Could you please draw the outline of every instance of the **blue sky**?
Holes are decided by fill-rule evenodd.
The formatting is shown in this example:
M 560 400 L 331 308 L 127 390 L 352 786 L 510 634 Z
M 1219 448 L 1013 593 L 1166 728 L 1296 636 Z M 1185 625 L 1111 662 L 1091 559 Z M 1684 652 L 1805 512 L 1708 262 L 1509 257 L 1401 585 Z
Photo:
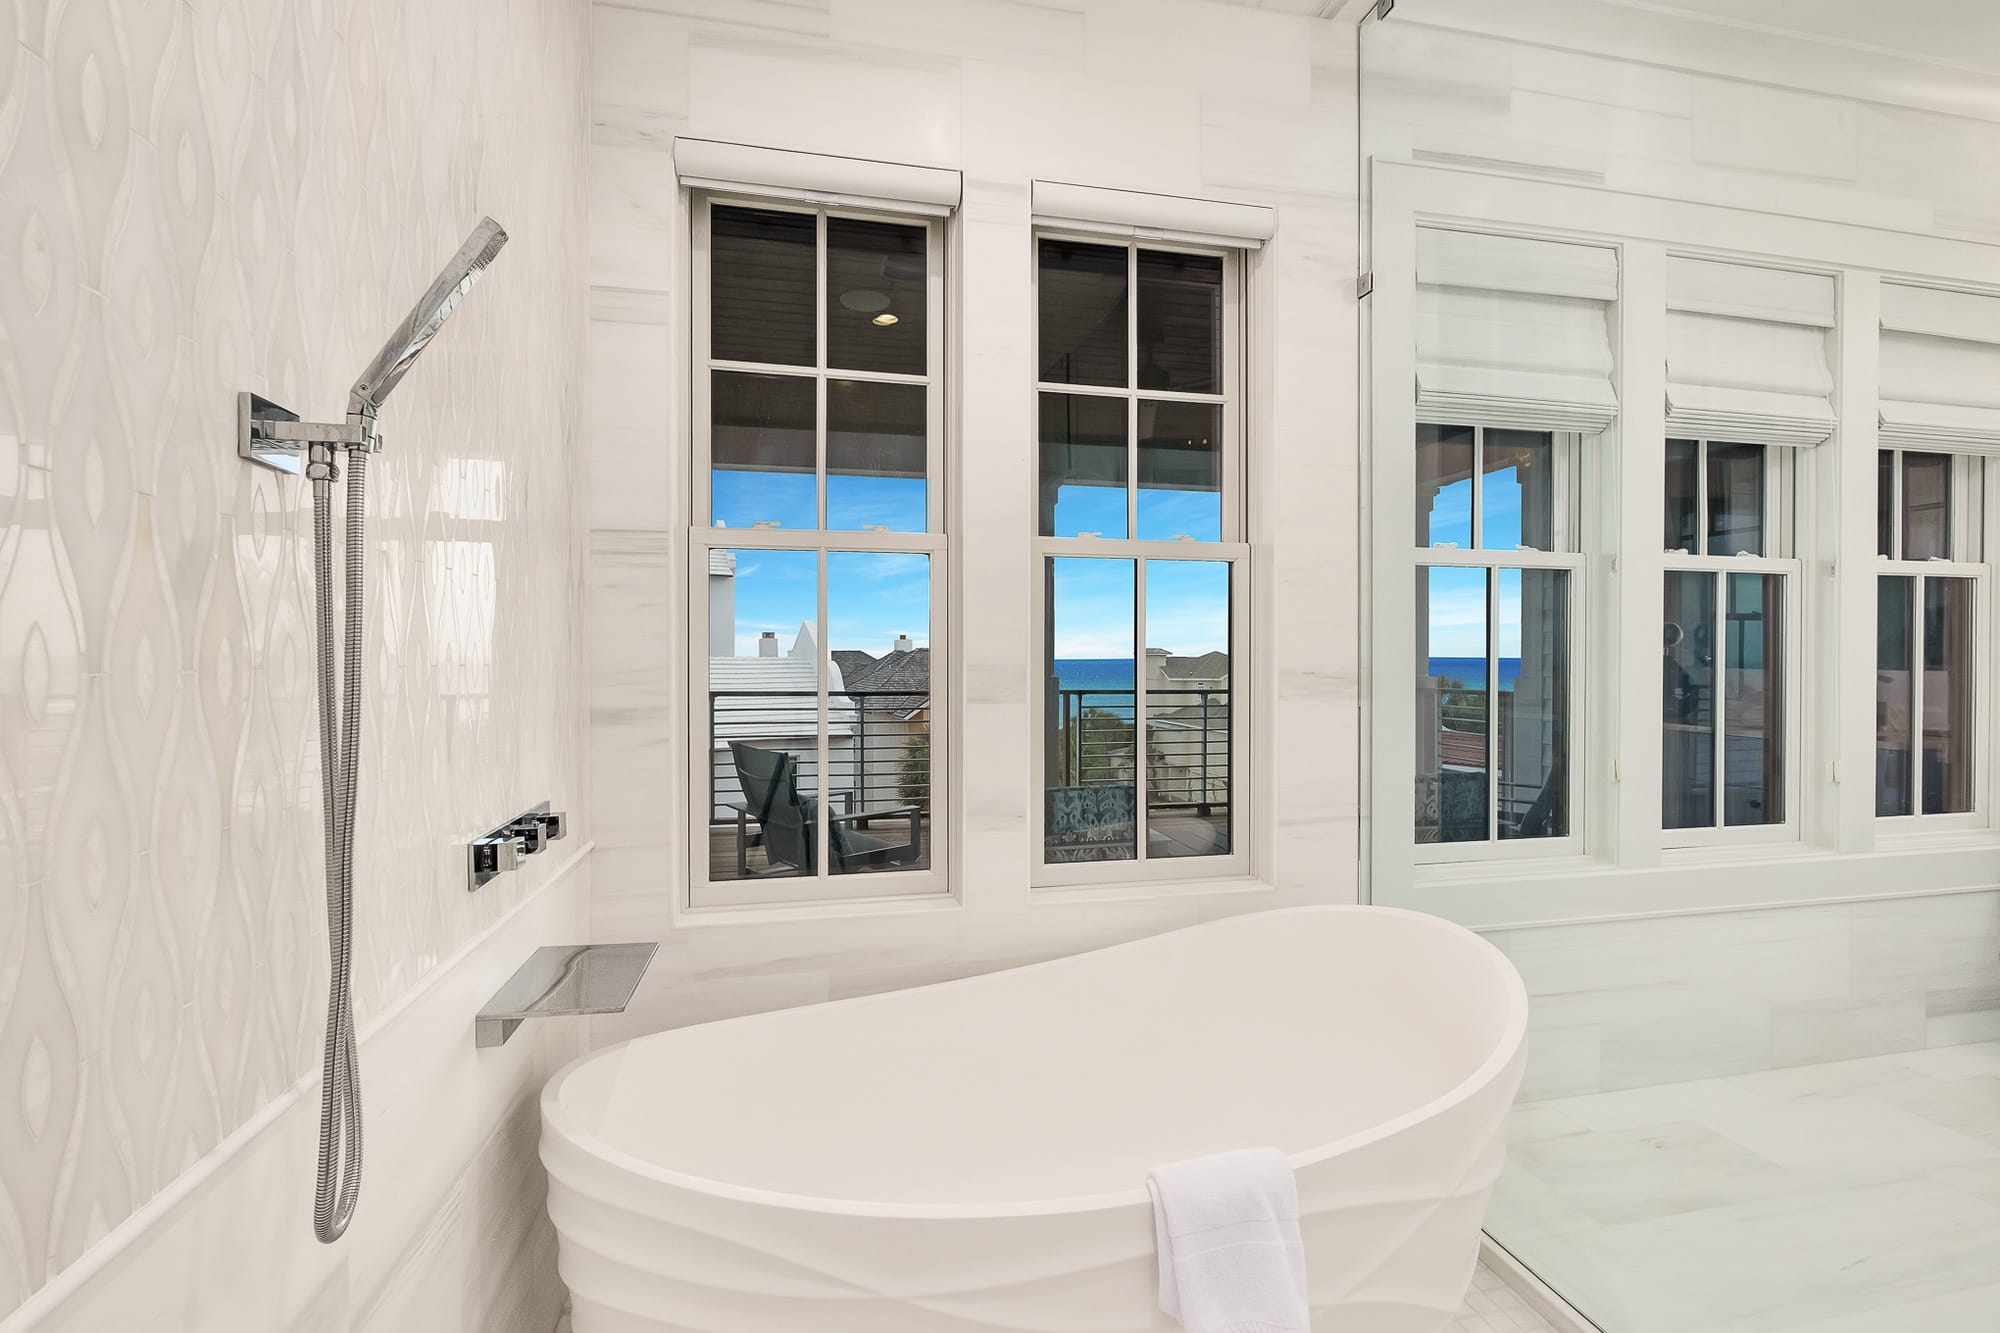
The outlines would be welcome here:
M 1428 650 L 1431 657 L 1482 658 L 1486 655 L 1486 593 L 1483 570 L 1433 568 L 1430 576 L 1429 595 L 1430 632 Z M 1483 550 L 1518 550 L 1522 534 L 1522 490 L 1516 469 L 1509 467 L 1484 475 Z M 1454 544 L 1461 549 L 1471 548 L 1472 479 L 1468 478 L 1440 489 L 1430 511 L 1431 545 Z M 1520 656 L 1520 572 L 1505 571 L 1501 574 L 1498 655 L 1504 658 Z
M 830 648 L 857 649 L 879 656 L 890 651 L 898 634 L 906 634 L 917 648 L 929 646 L 929 558 L 919 553 L 833 552 L 828 553 L 828 611 Z M 756 656 L 759 636 L 765 630 L 776 632 L 781 651 L 789 652 L 801 624 L 813 624 L 817 618 L 817 557 L 816 553 L 738 548 L 733 552 L 737 559 L 735 649 L 737 656 Z
M 1067 557 L 1055 560 L 1054 598 L 1055 638 L 1053 657 L 1057 659 L 1134 658 L 1136 572 L 1133 560 Z M 1228 648 L 1228 566 L 1220 561 L 1147 561 L 1147 645 L 1187 656 Z

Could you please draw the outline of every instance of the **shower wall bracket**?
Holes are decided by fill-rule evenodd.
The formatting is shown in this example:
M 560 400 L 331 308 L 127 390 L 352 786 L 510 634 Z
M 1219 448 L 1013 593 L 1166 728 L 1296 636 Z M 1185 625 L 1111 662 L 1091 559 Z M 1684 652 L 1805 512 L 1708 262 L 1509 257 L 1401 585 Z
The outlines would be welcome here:
M 369 419 L 353 419 L 340 423 L 305 422 L 289 409 L 252 392 L 244 391 L 238 393 L 238 454 L 241 459 L 290 475 L 302 475 L 311 446 L 322 445 L 378 451 L 382 441 Z
M 564 837 L 567 831 L 566 815 L 562 812 L 551 812 L 549 801 L 545 801 L 468 843 L 468 891 L 476 891 L 501 874 L 518 868 L 523 858 L 543 851 L 549 842 Z

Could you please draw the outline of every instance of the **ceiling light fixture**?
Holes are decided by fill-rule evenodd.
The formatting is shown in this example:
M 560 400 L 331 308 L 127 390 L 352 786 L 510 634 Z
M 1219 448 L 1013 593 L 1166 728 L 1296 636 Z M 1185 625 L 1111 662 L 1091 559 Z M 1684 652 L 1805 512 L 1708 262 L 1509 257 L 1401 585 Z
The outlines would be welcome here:
M 872 323 L 878 326 L 885 327 L 896 325 L 899 321 L 895 314 L 885 311 L 874 316 Z
M 842 293 L 838 299 L 841 305 L 850 310 L 866 314 L 885 310 L 890 304 L 890 297 L 881 291 L 872 289 L 855 289 Z

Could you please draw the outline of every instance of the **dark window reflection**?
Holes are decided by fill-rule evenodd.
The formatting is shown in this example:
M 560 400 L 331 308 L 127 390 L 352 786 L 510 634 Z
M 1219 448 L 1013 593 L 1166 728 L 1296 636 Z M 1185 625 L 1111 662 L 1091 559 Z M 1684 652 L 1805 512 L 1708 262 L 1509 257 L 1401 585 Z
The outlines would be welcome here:
M 1475 436 L 1473 427 L 1419 423 L 1416 432 L 1416 546 L 1453 546 L 1470 549 L 1472 542 L 1472 506 Z
M 1040 394 L 1039 533 L 1046 536 L 1075 536 L 1088 531 L 1110 539 L 1126 537 L 1129 464 L 1127 398 L 1092 395 L 1046 393 Z
M 1708 554 L 1728 556 L 1744 553 L 1765 555 L 1765 446 L 1749 444 L 1710 444 L 1707 452 Z
M 815 382 L 811 377 L 716 371 L 711 374 L 711 518 L 719 527 L 750 528 L 762 523 L 790 529 L 806 529 L 818 527 L 815 425 Z
M 1671 570 L 1664 575 L 1662 817 L 1665 829 L 1710 827 L 1714 825 L 1715 697 L 1714 620 L 1715 574 Z
M 1123 247 L 1042 238 L 1038 243 L 1038 282 L 1039 376 L 1044 382 L 1128 387 L 1128 251 Z
M 1137 331 L 1139 388 L 1199 393 L 1222 393 L 1222 260 L 1219 256 L 1182 254 L 1141 249 L 1136 256 L 1138 287 Z
M 1701 554 L 1699 506 L 1699 464 L 1700 444 L 1696 441 L 1671 439 L 1666 442 L 1664 550 Z
M 1906 577 L 1883 577 L 1878 580 L 1876 712 L 1876 815 L 1899 816 L 1913 813 L 1911 774 L 1911 717 L 1913 705 L 1912 640 L 1914 625 L 1912 601 L 1914 579 Z
M 827 383 L 827 528 L 838 530 L 882 529 L 909 532 L 924 531 L 927 525 L 927 389 L 926 385 L 829 379 Z
M 1143 540 L 1221 540 L 1222 409 L 1218 404 L 1142 400 L 1137 404 L 1139 489 L 1137 500 L 1137 537 Z
M 1952 457 L 1944 454 L 1904 453 L 1902 457 L 1903 559 L 1915 560 L 1950 558 L 1951 526 L 1950 522 Z
M 927 372 L 926 340 L 927 324 L 926 234 L 923 227 L 835 217 L 827 218 L 827 351 L 829 368 L 922 375 Z
M 1975 581 L 1962 578 L 1929 578 L 1924 580 L 1923 771 L 1923 809 L 1926 814 L 1967 812 L 1974 808 L 1974 654 L 1972 634 Z
M 1480 507 L 1482 549 L 1554 551 L 1557 547 L 1555 529 L 1554 445 L 1550 433 L 1489 428 L 1484 434 Z
M 1891 558 L 1895 557 L 1895 518 L 1897 501 L 1895 485 L 1895 453 L 1889 450 L 1878 451 L 1877 483 L 1877 555 Z
M 1783 577 L 1778 575 L 1732 574 L 1728 576 L 1727 637 L 1724 665 L 1725 731 L 1725 823 L 1732 826 L 1774 824 L 1784 822 L 1783 615 Z
M 714 359 L 794 365 L 816 365 L 817 220 L 811 214 L 716 205 L 711 211 L 710 233 L 711 305 L 710 351 Z

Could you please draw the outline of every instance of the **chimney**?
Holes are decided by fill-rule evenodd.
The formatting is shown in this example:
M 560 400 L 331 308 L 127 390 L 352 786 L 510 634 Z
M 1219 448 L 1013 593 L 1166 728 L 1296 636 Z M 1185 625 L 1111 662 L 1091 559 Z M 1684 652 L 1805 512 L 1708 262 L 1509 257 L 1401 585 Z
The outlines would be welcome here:
M 1150 646 L 1146 651 L 1145 671 L 1147 682 L 1157 683 L 1166 681 L 1166 664 L 1171 655 L 1170 650 Z
M 758 645 L 758 657 L 763 658 L 776 658 L 780 656 L 776 633 L 771 631 L 765 631 L 760 634 Z
M 905 634 L 899 634 L 896 639 L 892 650 L 895 654 L 906 653 L 912 650 L 914 645 L 909 637 Z

